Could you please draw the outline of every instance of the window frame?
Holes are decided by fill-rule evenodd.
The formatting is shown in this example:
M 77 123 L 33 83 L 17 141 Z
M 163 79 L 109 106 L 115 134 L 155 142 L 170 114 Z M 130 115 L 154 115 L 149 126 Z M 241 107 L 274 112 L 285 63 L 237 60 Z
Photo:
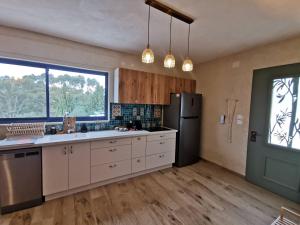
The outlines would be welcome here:
M 285 146 L 279 145 L 272 143 L 269 142 L 270 125 L 271 115 L 272 100 L 273 88 L 273 81 L 277 79 L 291 78 L 300 76 L 298 70 L 294 71 L 293 66 L 291 70 L 286 70 L 286 68 L 284 67 L 295 65 L 293 64 L 289 64 L 291 65 L 281 66 L 282 67 L 281 72 L 277 72 L 278 67 L 271 68 L 267 68 L 270 69 L 270 73 L 273 72 L 273 75 L 270 76 L 268 80 L 268 95 L 267 108 L 268 106 L 266 119 L 264 127 L 265 131 L 264 136 L 264 145 L 267 147 L 271 147 L 276 150 L 299 152 L 300 150 L 296 148 L 292 147 Z
M 4 58 L 0 58 L 0 63 L 7 64 L 32 67 L 45 69 L 45 81 L 46 111 L 46 117 L 41 117 L 19 118 L 0 118 L 0 124 L 4 124 L 16 122 L 18 123 L 33 122 L 62 122 L 64 117 L 50 117 L 50 103 L 49 80 L 49 69 L 60 70 L 70 72 L 75 72 L 92 75 L 105 76 L 105 90 L 104 94 L 105 96 L 104 103 L 105 115 L 96 117 L 76 117 L 76 121 L 91 121 L 104 120 L 108 120 L 108 97 L 109 99 L 108 92 L 108 72 L 86 69 L 74 67 L 57 65 L 37 62 L 28 61 L 16 59 Z

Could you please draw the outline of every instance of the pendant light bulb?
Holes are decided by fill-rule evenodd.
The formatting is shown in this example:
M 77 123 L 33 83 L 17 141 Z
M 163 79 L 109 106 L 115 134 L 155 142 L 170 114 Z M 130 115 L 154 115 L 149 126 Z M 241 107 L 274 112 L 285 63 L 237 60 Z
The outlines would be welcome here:
M 191 72 L 193 69 L 193 63 L 191 59 L 189 57 L 189 50 L 190 34 L 190 25 L 189 23 L 188 38 L 188 45 L 187 56 L 182 65 L 182 70 L 185 72 Z
M 154 62 L 154 54 L 150 47 L 149 42 L 149 38 L 150 28 L 149 30 L 150 24 L 150 6 L 149 4 L 148 17 L 148 40 L 146 50 L 145 48 L 142 54 L 142 62 L 145 63 L 149 64 Z
M 164 67 L 167 68 L 174 68 L 175 66 L 175 58 L 173 54 L 171 52 L 171 37 L 172 29 L 171 31 L 172 23 L 172 17 L 171 15 L 170 24 L 170 34 L 169 47 L 169 51 L 167 55 L 165 56 L 164 63 Z
M 182 68 L 183 71 L 185 72 L 189 72 L 193 70 L 193 65 L 192 61 L 188 58 L 186 58 L 183 63 Z
M 164 67 L 167 68 L 174 68 L 175 66 L 175 57 L 170 53 L 166 55 L 164 61 Z
M 148 47 L 145 49 L 144 50 L 142 54 L 142 62 L 145 63 L 149 64 L 154 62 L 154 54 L 152 50 Z

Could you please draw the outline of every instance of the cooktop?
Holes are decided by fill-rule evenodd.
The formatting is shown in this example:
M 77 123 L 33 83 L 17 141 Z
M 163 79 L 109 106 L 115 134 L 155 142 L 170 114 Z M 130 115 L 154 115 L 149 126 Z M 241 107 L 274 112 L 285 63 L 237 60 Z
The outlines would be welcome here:
M 150 128 L 144 129 L 150 132 L 154 132 L 161 131 L 171 130 L 171 129 L 163 127 L 152 127 Z

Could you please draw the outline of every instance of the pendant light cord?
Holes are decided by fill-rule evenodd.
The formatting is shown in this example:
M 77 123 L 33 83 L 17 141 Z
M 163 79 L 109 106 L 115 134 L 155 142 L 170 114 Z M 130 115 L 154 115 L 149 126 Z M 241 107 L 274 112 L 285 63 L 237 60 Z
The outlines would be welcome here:
M 171 15 L 170 22 L 170 34 L 169 47 L 169 53 L 171 53 L 171 46 L 172 42 L 171 44 L 172 32 L 172 17 Z
M 150 36 L 149 38 L 150 28 L 150 8 L 151 8 L 149 3 L 148 16 L 148 35 L 147 39 L 148 37 L 147 48 L 149 48 L 150 47 L 149 42 Z
M 189 58 L 190 48 L 190 25 L 189 23 L 188 37 L 188 50 L 187 55 Z

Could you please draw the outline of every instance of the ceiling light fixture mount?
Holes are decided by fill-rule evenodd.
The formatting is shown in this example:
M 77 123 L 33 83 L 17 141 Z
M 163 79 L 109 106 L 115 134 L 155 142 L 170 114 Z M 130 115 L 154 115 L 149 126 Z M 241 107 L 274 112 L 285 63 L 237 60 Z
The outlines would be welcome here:
M 190 24 L 194 22 L 194 19 L 176 10 L 175 10 L 168 6 L 159 2 L 160 1 L 154 0 L 146 0 L 145 3 L 146 4 L 161 11 L 166 14 L 167 14 L 184 22 Z

